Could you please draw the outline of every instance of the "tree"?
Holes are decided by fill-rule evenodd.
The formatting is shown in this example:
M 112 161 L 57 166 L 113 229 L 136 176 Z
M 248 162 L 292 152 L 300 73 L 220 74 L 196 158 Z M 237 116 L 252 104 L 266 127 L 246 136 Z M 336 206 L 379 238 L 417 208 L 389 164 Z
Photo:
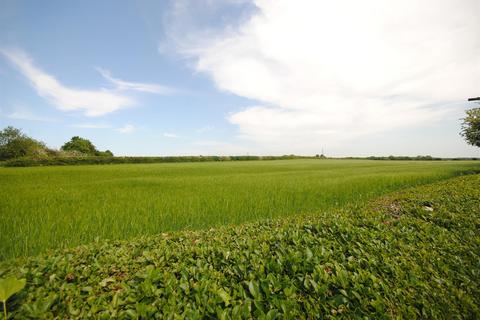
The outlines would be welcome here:
M 23 133 L 18 129 L 11 126 L 9 126 L 0 132 L 0 146 L 3 146 L 16 139 L 23 136 Z
M 111 150 L 107 150 L 102 153 L 106 154 L 104 155 L 107 156 L 113 157 L 113 152 L 109 151 Z
M 462 130 L 460 134 L 464 137 L 468 144 L 475 146 L 480 147 L 480 108 L 473 108 L 466 111 L 466 117 L 461 120 L 463 120 L 462 125 Z
M 113 153 L 109 150 L 105 150 L 107 151 L 98 151 L 96 155 L 99 156 L 109 157 L 113 157 Z
M 61 150 L 69 152 L 74 152 L 82 154 L 80 155 L 95 156 L 99 156 L 112 157 L 113 153 L 109 150 L 103 151 L 99 151 L 92 142 L 87 139 L 82 138 L 77 136 L 73 136 L 71 140 L 65 143 L 61 148 Z
M 98 151 L 91 141 L 87 139 L 82 138 L 78 136 L 73 136 L 70 141 L 66 142 L 61 148 L 61 150 L 68 151 L 76 151 L 81 153 L 85 155 L 89 155 L 92 156 L 97 155 Z
M 13 127 L 11 125 L 0 131 L 0 160 L 7 160 L 20 157 L 33 156 L 41 156 L 46 154 L 47 149 L 44 143 L 29 137 L 21 132 L 21 130 Z

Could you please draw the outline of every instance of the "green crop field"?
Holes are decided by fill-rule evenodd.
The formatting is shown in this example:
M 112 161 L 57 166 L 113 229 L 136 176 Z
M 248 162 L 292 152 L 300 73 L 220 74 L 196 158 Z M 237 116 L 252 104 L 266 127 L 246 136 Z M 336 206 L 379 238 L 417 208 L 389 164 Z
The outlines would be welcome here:
M 311 160 L 248 161 L 242 162 L 149 164 L 20 168 L 0 168 L 0 241 L 2 245 L 0 260 L 38 254 L 48 249 L 70 247 L 102 239 L 127 239 L 135 236 L 159 234 L 163 232 L 184 229 L 198 229 L 292 215 L 321 213 L 335 207 L 359 205 L 373 198 L 401 188 L 427 183 L 480 169 L 480 163 L 471 161 L 389 161 L 342 160 Z
M 10 319 L 266 319 L 480 319 L 480 175 L 467 175 L 391 193 L 356 207 L 333 208 L 325 212 L 273 219 L 196 231 L 186 230 L 120 240 L 104 240 L 64 250 L 56 250 L 33 257 L 0 262 L 0 278 L 26 282 L 26 287 L 7 302 Z

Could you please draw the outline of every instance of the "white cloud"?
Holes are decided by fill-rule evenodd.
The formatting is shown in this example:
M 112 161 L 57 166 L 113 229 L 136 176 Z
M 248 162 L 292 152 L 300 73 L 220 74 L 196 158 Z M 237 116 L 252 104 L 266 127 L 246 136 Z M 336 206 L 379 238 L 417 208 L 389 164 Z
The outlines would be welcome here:
M 53 118 L 40 116 L 26 109 L 20 108 L 20 109 L 13 112 L 5 116 L 7 117 L 7 118 L 15 120 L 25 120 L 29 121 L 48 122 L 53 122 L 57 121 L 57 120 Z
M 18 49 L 0 49 L 0 52 L 16 67 L 21 71 L 24 76 L 28 79 L 39 95 L 49 100 L 59 109 L 63 111 L 72 111 L 81 110 L 88 116 L 99 116 L 116 111 L 116 110 L 133 105 L 134 101 L 128 97 L 115 92 L 104 89 L 97 90 L 73 89 L 62 84 L 53 76 L 48 74 L 35 66 L 31 58 L 25 53 Z
M 256 0 L 258 11 L 238 27 L 227 26 L 213 37 L 195 37 L 189 32 L 188 38 L 178 34 L 169 35 L 179 44 L 177 49 L 196 60 L 196 69 L 211 76 L 218 88 L 257 101 L 258 105 L 230 115 L 229 121 L 238 126 L 242 136 L 269 148 L 284 150 L 292 148 L 301 152 L 308 152 L 322 145 L 339 143 L 365 135 L 384 132 L 393 128 L 407 128 L 418 125 L 426 125 L 443 118 L 451 111 L 451 104 L 478 94 L 480 79 L 480 20 L 477 15 L 480 10 L 480 2 L 476 0 L 411 0 L 395 1 L 373 0 L 340 0 L 336 1 L 318 0 Z
M 174 89 L 163 85 L 143 83 L 129 82 L 121 80 L 112 76 L 110 71 L 100 68 L 96 68 L 99 73 L 107 80 L 113 84 L 116 88 L 116 90 L 129 90 L 150 93 L 165 95 L 172 94 L 176 92 Z
M 126 125 L 122 127 L 117 129 L 117 131 L 121 133 L 125 133 L 125 134 L 134 132 L 136 128 L 135 127 L 135 126 L 130 124 L 126 124 Z
M 169 138 L 179 138 L 179 136 L 175 134 L 171 133 L 163 133 L 163 136 Z
M 80 124 L 75 124 L 71 126 L 77 128 L 90 129 L 106 129 L 111 128 L 111 125 L 100 123 L 84 123 Z

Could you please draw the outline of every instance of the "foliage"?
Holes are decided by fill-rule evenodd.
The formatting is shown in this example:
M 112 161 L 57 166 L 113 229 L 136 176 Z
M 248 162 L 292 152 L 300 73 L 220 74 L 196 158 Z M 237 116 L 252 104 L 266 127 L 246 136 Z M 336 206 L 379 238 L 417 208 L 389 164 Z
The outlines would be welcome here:
M 4 166 L 11 167 L 51 166 L 56 165 L 78 165 L 101 164 L 121 164 L 144 163 L 157 163 L 210 162 L 239 161 L 266 160 L 307 159 L 310 157 L 292 156 L 207 156 L 177 156 L 155 157 L 113 157 L 108 149 L 107 151 L 98 153 L 98 156 L 86 156 L 80 153 L 74 154 L 71 153 L 79 151 L 70 151 L 66 154 L 59 154 L 47 157 L 29 157 L 14 159 L 6 162 Z
M 475 146 L 480 147 L 480 108 L 475 108 L 466 110 L 466 117 L 463 119 L 461 135 L 464 137 L 468 144 Z
M 80 159 L 84 159 L 84 156 L 101 157 L 113 157 L 113 153 L 109 150 L 103 151 L 99 151 L 90 140 L 82 138 L 78 136 L 73 136 L 71 140 L 67 142 L 61 147 L 61 151 L 67 152 L 67 154 L 59 154 L 57 158 L 53 157 L 40 159 L 22 159 L 19 161 L 24 161 L 24 163 L 33 163 L 30 165 L 39 165 L 42 163 L 54 163 L 59 160 L 61 162 L 62 158 L 69 158 L 63 163 L 70 163 L 74 164 L 75 160 L 74 157 L 79 157 Z M 94 163 L 96 161 L 91 161 Z M 17 164 L 18 167 L 18 161 Z
M 5 128 L 0 132 L 0 145 L 3 146 L 16 139 L 23 136 L 23 133 L 18 129 L 11 126 L 9 126 Z
M 96 155 L 98 156 L 105 157 L 113 157 L 113 153 L 109 150 L 105 150 L 107 151 L 98 151 Z
M 16 274 L 29 279 L 26 294 L 12 315 L 14 319 L 36 318 L 103 319 L 173 318 L 266 319 L 323 319 L 406 318 L 451 319 L 456 318 L 475 319 L 480 317 L 480 188 L 480 175 L 470 175 L 416 188 L 378 200 L 365 207 L 345 209 L 286 219 L 265 221 L 237 226 L 229 226 L 197 232 L 185 231 L 138 238 L 130 241 L 99 241 L 88 245 L 23 260 L 13 261 L 3 265 L 6 274 Z
M 141 235 L 150 235 L 173 230 L 206 228 L 226 224 L 236 224 L 268 218 L 282 217 L 308 213 L 316 213 L 352 204 L 360 204 L 372 198 L 403 188 L 448 178 L 463 172 L 480 170 L 480 162 L 411 162 L 348 160 L 323 160 L 305 159 L 281 161 L 231 161 L 212 163 L 177 163 L 134 165 L 13 168 L 0 168 L 0 210 L 2 218 L 0 225 L 0 260 L 41 253 L 48 249 L 74 246 L 100 239 L 126 239 Z
M 25 166 L 46 165 L 59 163 L 62 164 L 76 164 L 76 162 L 82 163 L 82 159 L 86 156 L 101 157 L 113 158 L 113 154 L 110 150 L 102 151 L 98 151 L 94 145 L 89 140 L 81 138 L 77 136 L 73 138 L 62 146 L 61 150 L 55 150 L 46 147 L 44 143 L 31 138 L 22 133 L 20 129 L 9 126 L 0 131 L 0 161 L 6 160 L 6 166 Z M 92 163 L 96 163 L 93 159 Z
M 47 149 L 43 143 L 29 137 L 22 133 L 19 129 L 10 126 L 0 131 L 0 160 L 5 160 L 28 156 L 29 157 L 33 157 L 47 154 Z
M 70 141 L 66 142 L 61 148 L 61 150 L 66 151 L 76 151 L 81 153 L 82 154 L 87 155 L 94 156 L 99 152 L 93 144 L 92 142 L 87 139 L 82 138 L 78 136 L 73 136 Z
M 16 293 L 20 291 L 24 288 L 26 283 L 26 279 L 17 279 L 14 277 L 10 277 L 5 279 L 0 279 L 0 300 L 3 304 L 4 318 L 7 319 L 7 310 L 6 303 L 9 298 Z

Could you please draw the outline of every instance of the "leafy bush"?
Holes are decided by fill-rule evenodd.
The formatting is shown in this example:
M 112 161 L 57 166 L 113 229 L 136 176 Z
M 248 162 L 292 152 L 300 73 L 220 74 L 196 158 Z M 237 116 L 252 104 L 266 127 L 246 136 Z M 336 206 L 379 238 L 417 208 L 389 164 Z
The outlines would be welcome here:
M 474 319 L 480 317 L 480 254 L 480 176 L 465 176 L 418 188 L 379 200 L 365 207 L 291 219 L 275 220 L 196 232 L 187 231 L 140 238 L 133 241 L 105 241 L 24 260 L 12 261 L 3 265 L 1 274 L 27 277 L 27 289 L 16 298 L 18 305 L 12 313 L 14 319 L 35 318 L 96 318 L 100 319 L 175 318 L 218 318 L 222 319 L 255 318 L 267 319 L 356 318 L 423 318 L 440 319 L 463 318 Z

